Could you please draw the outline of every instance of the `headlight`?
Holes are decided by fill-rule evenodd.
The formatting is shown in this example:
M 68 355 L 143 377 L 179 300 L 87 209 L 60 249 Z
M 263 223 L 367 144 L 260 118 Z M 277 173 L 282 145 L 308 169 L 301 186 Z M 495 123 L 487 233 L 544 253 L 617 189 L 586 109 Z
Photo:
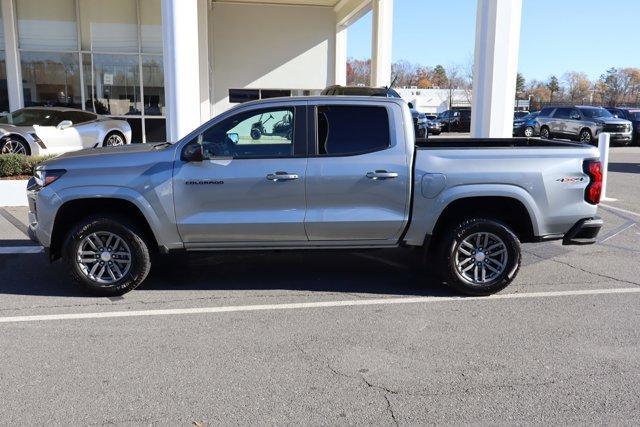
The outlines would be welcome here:
M 59 179 L 59 178 L 67 172 L 63 169 L 36 169 L 34 176 L 37 185 L 41 187 L 45 187 Z

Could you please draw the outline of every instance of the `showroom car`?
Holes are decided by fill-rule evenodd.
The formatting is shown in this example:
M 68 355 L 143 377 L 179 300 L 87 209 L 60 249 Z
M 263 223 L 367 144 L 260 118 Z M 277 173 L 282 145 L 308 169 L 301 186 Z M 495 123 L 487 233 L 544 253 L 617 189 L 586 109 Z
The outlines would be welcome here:
M 56 154 L 88 148 L 130 144 L 132 132 L 128 122 L 99 115 L 91 112 L 61 107 L 27 107 L 16 111 L 0 118 L 0 154 L 46 155 L 51 154 Z

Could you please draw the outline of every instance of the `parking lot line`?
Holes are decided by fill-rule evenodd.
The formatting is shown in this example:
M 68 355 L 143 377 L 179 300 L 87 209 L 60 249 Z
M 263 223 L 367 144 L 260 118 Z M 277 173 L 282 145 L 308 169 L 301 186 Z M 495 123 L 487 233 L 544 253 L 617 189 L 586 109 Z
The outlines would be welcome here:
M 39 253 L 43 251 L 43 246 L 12 246 L 4 247 L 0 246 L 0 254 L 30 254 Z
M 448 302 L 493 301 L 500 300 L 538 298 L 614 294 L 621 294 L 640 293 L 640 287 L 628 288 L 601 289 L 585 290 L 523 293 L 501 294 L 485 297 L 465 297 L 461 296 L 388 298 L 376 299 L 351 300 L 259 305 L 231 306 L 204 307 L 175 309 L 139 310 L 103 312 L 40 315 L 0 317 L 0 323 L 37 322 L 67 320 L 115 318 L 127 317 L 158 316 L 225 313 L 236 312 L 282 310 L 321 308 L 405 304 Z
M 636 216 L 640 217 L 640 213 L 639 213 L 621 208 L 616 207 L 605 204 L 601 204 L 599 205 L 605 208 L 610 209 L 621 212 Z

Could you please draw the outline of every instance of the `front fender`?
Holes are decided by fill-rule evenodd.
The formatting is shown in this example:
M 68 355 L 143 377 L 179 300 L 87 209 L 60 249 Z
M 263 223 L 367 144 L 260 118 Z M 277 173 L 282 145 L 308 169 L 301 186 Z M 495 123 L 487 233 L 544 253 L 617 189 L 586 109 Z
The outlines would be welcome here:
M 84 186 L 80 187 L 72 187 L 62 189 L 56 192 L 59 199 L 59 204 L 58 208 L 54 214 L 54 219 L 58 209 L 65 203 L 70 201 L 82 199 L 99 199 L 104 198 L 124 200 L 130 202 L 137 207 L 145 218 L 156 240 L 160 246 L 164 246 L 170 249 L 182 248 L 182 246 L 175 223 L 171 224 L 169 220 L 160 218 L 153 207 L 143 195 L 131 188 L 114 186 Z

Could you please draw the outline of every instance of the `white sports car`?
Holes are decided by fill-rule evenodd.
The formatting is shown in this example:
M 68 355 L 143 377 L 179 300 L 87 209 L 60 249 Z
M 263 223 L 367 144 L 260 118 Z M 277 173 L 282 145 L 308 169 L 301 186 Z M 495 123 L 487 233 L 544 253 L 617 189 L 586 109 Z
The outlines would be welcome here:
M 13 112 L 0 119 L 0 154 L 12 153 L 30 155 L 39 155 L 56 154 L 88 148 L 96 147 L 122 145 L 131 143 L 131 127 L 127 121 L 101 116 L 91 112 L 68 108 L 58 107 L 28 107 Z

